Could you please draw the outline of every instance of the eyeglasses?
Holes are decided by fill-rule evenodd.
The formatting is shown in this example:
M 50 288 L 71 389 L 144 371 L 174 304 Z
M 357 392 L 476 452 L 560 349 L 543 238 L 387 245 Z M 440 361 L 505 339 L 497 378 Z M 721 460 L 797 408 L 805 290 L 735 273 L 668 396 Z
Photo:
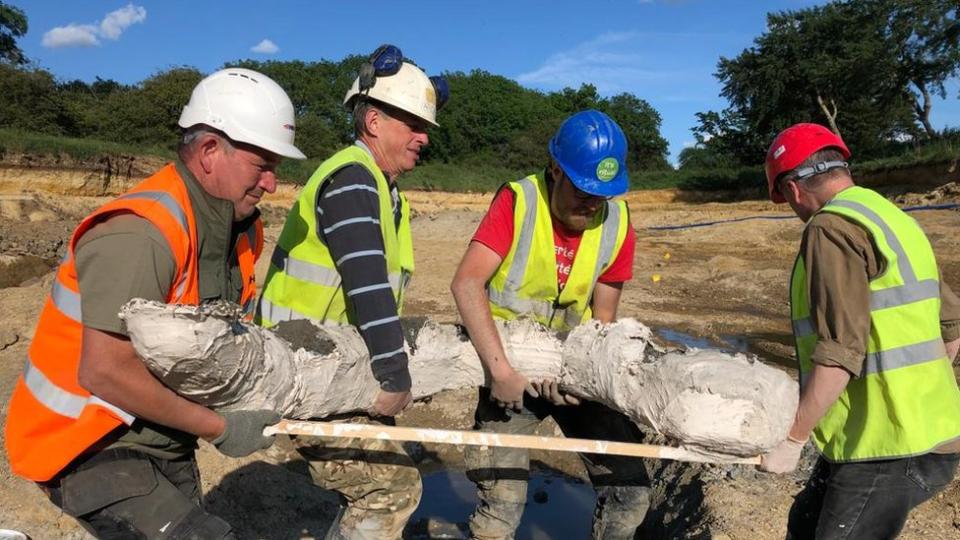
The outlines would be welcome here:
M 410 59 L 404 57 L 400 49 L 394 45 L 384 44 L 377 48 L 371 55 L 367 64 L 361 67 L 359 77 L 359 87 L 361 91 L 368 90 L 374 86 L 377 77 L 385 77 L 392 76 L 399 72 L 404 61 L 417 65 Z M 436 109 L 440 110 L 449 100 L 450 92 L 447 80 L 441 76 L 428 77 L 434 88 L 437 100 Z

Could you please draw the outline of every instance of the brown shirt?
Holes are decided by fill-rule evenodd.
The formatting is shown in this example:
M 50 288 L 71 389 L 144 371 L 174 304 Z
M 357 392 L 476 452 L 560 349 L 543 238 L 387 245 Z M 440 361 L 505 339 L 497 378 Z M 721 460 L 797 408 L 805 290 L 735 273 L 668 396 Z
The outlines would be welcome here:
M 82 321 L 85 326 L 103 331 L 126 335 L 126 330 L 118 316 L 121 307 L 134 297 L 164 302 L 176 276 L 176 263 L 166 239 L 151 222 L 133 214 L 117 214 L 94 226 L 77 241 L 75 253 L 81 300 Z M 177 171 L 186 184 L 198 229 L 198 246 L 199 286 L 201 301 L 221 298 L 237 302 L 241 297 L 243 282 L 233 249 L 239 232 L 245 230 L 255 215 L 241 222 L 233 223 L 233 203 L 210 196 L 181 162 L 177 164 Z M 109 436 L 114 442 L 104 441 L 111 447 L 133 447 L 148 454 L 167 459 L 175 458 L 196 449 L 196 436 L 143 420 L 137 419 L 130 427 L 122 426 Z
M 863 228 L 837 214 L 825 212 L 814 215 L 803 233 L 800 250 L 806 263 L 808 295 L 812 322 L 818 336 L 811 360 L 822 365 L 843 367 L 855 377 L 861 376 L 865 360 L 867 339 L 870 331 L 870 293 L 869 282 L 886 270 L 886 262 Z M 960 301 L 947 284 L 941 281 L 941 331 L 945 342 L 960 338 Z M 941 447 L 938 452 L 960 452 L 960 441 L 954 441 L 949 448 Z

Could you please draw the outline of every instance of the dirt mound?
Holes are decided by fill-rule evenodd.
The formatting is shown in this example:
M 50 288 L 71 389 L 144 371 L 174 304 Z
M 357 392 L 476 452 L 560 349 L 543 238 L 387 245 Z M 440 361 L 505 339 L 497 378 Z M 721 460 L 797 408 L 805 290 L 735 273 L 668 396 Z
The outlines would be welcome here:
M 51 270 L 64 252 L 68 238 L 79 219 L 78 210 L 68 210 L 57 204 L 53 198 L 32 194 L 19 195 L 0 195 L 0 288 L 16 286 L 45 274 Z
M 122 193 L 163 166 L 166 160 L 158 157 L 104 154 L 88 158 L 76 158 L 60 155 L 48 155 L 40 156 L 25 154 L 6 154 L 0 161 L 0 192 L 43 192 L 76 195 L 102 196 Z
M 956 203 L 960 202 L 960 183 L 956 182 L 952 182 L 923 193 L 908 193 L 895 197 L 895 201 L 898 205 L 905 206 L 915 206 Z
M 797 220 L 753 220 L 671 231 L 653 231 L 646 228 L 790 212 L 765 200 L 730 203 L 679 202 L 669 193 L 630 195 L 631 223 L 639 230 L 633 280 L 624 288 L 619 314 L 715 343 L 758 352 L 765 360 L 794 366 L 786 287 L 802 228 Z M 779 476 L 760 474 L 749 468 L 655 462 L 650 464 L 655 503 L 641 533 L 651 538 L 783 539 L 787 513 L 810 468 L 809 456 L 798 474 Z M 334 515 L 335 505 L 322 497 L 328 494 L 312 486 L 304 463 L 283 439 L 274 448 L 246 459 L 227 459 L 205 444 L 199 454 L 205 504 L 236 527 L 241 538 L 282 538 L 321 537 Z M 105 200 L 93 196 L 43 195 L 45 187 L 62 194 L 71 171 L 55 170 L 50 163 L 12 169 L 7 158 L 0 163 L 0 192 L 20 196 L 0 198 L 0 278 L 14 271 L 11 262 L 23 267 L 56 262 L 78 221 Z M 405 305 L 405 315 L 424 315 L 450 322 L 458 316 L 448 288 L 460 258 L 492 196 L 407 192 L 418 214 L 413 229 L 417 268 Z M 4 406 L 21 372 L 37 319 L 54 277 L 49 271 L 43 276 L 0 291 L 0 397 L 0 422 L 6 413 Z M 0 527 L 23 530 L 35 538 L 89 538 L 78 525 L 48 502 L 36 486 L 13 475 L 5 458 L 0 459 Z M 960 480 L 913 512 L 901 537 L 905 540 L 960 538 Z M 438 394 L 430 403 L 417 404 L 397 419 L 400 425 L 468 430 L 473 423 L 476 390 Z M 919 212 L 912 215 L 922 224 L 936 252 L 946 281 L 956 290 L 960 284 L 960 212 Z M 299 189 L 288 184 L 264 199 L 267 245 L 258 266 L 258 280 L 262 283 L 277 236 Z M 424 474 L 463 467 L 462 447 L 431 445 L 412 453 Z M 955 184 L 936 189 L 913 182 L 898 203 L 913 205 L 960 201 Z M 532 451 L 533 465 L 583 480 L 585 473 L 577 455 Z M 533 484 L 526 517 L 536 525 L 536 508 L 559 511 L 554 501 L 537 501 L 537 487 Z M 441 493 L 428 488 L 422 505 L 447 504 Z M 544 422 L 539 435 L 560 435 L 554 423 Z M 593 500 L 588 500 L 586 509 L 574 512 L 588 524 Z M 472 505 L 456 515 L 458 521 L 466 520 Z M 93 187 L 77 172 L 77 186 Z
M 33 194 L 23 195 L 0 195 L 0 254 L 17 256 L 30 255 L 44 259 L 55 259 L 62 254 L 63 245 L 81 216 L 77 211 L 65 209 L 52 198 Z

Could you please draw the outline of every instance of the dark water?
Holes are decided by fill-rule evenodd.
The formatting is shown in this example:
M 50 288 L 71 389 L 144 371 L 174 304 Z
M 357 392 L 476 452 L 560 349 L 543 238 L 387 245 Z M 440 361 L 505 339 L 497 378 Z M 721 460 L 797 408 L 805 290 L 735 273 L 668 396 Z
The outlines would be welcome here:
M 696 336 L 675 330 L 664 328 L 655 330 L 657 334 L 666 341 L 678 345 L 682 345 L 689 348 L 710 349 L 718 349 L 727 352 L 747 352 L 750 350 L 748 338 L 736 336 L 721 336 L 720 342 Z
M 582 538 L 589 538 L 595 499 L 595 493 L 590 485 L 564 476 L 532 471 L 528 487 L 528 498 L 522 521 L 516 535 L 516 540 L 536 540 Z M 423 475 L 424 495 L 419 507 L 411 518 L 406 538 L 418 540 L 447 538 L 452 539 L 469 538 L 465 525 L 477 502 L 475 485 L 465 476 L 464 472 L 447 470 Z
M 746 335 L 722 335 L 717 339 L 704 338 L 683 332 L 667 328 L 656 328 L 655 332 L 661 339 L 673 345 L 702 349 L 714 349 L 729 353 L 750 353 L 756 355 L 769 364 L 775 364 L 790 369 L 796 369 L 796 360 L 790 355 L 783 355 L 762 346 L 763 344 L 778 343 L 789 346 L 792 352 L 793 342 L 792 334 L 766 333 L 758 333 Z

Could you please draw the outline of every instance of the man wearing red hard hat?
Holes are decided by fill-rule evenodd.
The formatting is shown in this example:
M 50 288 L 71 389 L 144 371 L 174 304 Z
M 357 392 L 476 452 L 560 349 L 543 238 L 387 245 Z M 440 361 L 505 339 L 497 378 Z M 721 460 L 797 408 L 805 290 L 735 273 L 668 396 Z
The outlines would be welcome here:
M 790 285 L 791 317 L 799 365 L 801 394 L 795 420 L 783 442 L 763 457 L 760 469 L 780 474 L 796 468 L 803 446 L 811 437 L 821 456 L 810 482 L 791 508 L 788 530 L 791 538 L 893 538 L 902 528 L 910 510 L 943 489 L 953 479 L 960 456 L 960 395 L 951 364 L 960 346 L 960 302 L 941 278 L 933 251 L 920 225 L 880 194 L 853 184 L 847 161 L 852 154 L 838 135 L 817 124 L 802 123 L 787 128 L 776 137 L 767 154 L 765 168 L 771 201 L 788 203 L 805 225 Z

